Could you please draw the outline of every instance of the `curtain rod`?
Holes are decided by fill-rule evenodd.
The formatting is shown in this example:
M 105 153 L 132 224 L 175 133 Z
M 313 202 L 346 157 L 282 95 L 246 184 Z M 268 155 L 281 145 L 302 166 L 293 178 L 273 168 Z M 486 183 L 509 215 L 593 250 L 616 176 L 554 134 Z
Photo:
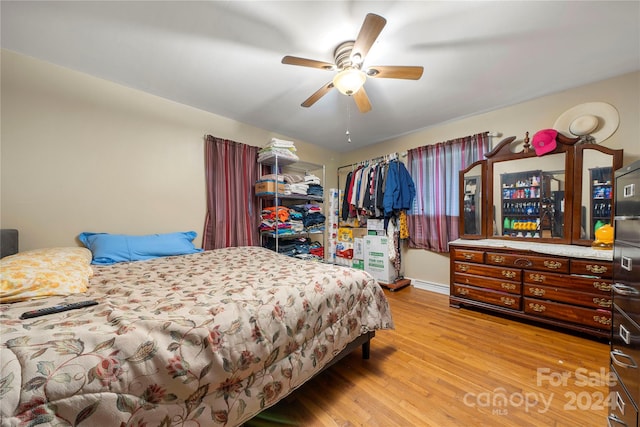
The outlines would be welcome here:
M 376 162 L 381 160 L 385 160 L 389 159 L 390 160 L 399 158 L 398 154 L 397 152 L 391 153 L 387 155 L 379 156 L 372 159 L 361 161 L 354 163 L 338 167 L 337 172 L 344 168 L 350 168 L 348 167 L 358 166 L 367 163 L 371 163 Z M 492 137 L 498 137 L 502 136 L 502 133 L 497 131 L 486 131 L 487 136 Z M 407 151 L 402 151 L 400 154 L 401 157 L 407 157 Z

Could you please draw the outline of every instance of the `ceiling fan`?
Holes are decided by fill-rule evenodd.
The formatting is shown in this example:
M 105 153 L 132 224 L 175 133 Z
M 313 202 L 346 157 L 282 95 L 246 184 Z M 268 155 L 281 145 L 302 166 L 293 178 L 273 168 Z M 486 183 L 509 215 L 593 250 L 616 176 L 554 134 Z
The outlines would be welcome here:
M 332 71 L 338 71 L 334 78 L 305 100 L 301 105 L 308 108 L 335 87 L 342 93 L 353 97 L 360 112 L 365 113 L 371 110 L 371 104 L 363 86 L 368 77 L 418 80 L 422 76 L 423 66 L 374 66 L 362 68 L 366 55 L 386 24 L 386 19 L 370 12 L 366 17 L 355 41 L 345 41 L 338 45 L 334 52 L 334 63 L 327 62 L 291 56 L 285 56 L 282 60 L 283 64 L 302 66 Z

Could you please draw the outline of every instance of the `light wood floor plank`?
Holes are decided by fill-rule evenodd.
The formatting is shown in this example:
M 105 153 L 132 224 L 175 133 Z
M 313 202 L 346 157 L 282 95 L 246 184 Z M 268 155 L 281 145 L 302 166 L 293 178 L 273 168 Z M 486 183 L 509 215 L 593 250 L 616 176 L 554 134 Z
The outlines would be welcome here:
M 396 292 L 387 292 L 396 326 L 394 331 L 378 331 L 371 345 L 371 359 L 362 361 L 360 350 L 356 351 L 293 393 L 272 410 L 305 427 L 406 426 L 444 427 L 453 426 L 606 426 L 609 361 L 607 342 L 558 330 L 554 330 L 468 309 L 449 308 L 448 297 L 410 287 Z

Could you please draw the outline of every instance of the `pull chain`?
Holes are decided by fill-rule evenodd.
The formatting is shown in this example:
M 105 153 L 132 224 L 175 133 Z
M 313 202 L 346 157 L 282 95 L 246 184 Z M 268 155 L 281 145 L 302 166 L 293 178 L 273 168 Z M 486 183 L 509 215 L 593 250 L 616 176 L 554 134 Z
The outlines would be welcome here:
M 348 143 L 351 143 L 350 130 L 349 131 L 350 125 L 350 100 L 348 100 L 347 103 L 347 107 L 348 119 L 346 132 L 347 140 Z

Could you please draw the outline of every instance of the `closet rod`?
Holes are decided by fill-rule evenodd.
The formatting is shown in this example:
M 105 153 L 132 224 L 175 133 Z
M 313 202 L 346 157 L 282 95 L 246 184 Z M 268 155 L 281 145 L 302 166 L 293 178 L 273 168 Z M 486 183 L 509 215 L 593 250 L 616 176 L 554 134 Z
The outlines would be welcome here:
M 404 151 L 400 153 L 400 155 L 396 152 L 381 156 L 376 157 L 372 159 L 360 161 L 358 162 L 338 167 L 337 172 L 344 168 L 347 168 L 357 166 L 368 163 L 373 163 L 381 161 L 388 160 L 398 159 L 399 156 L 406 157 L 407 153 L 408 152 Z

